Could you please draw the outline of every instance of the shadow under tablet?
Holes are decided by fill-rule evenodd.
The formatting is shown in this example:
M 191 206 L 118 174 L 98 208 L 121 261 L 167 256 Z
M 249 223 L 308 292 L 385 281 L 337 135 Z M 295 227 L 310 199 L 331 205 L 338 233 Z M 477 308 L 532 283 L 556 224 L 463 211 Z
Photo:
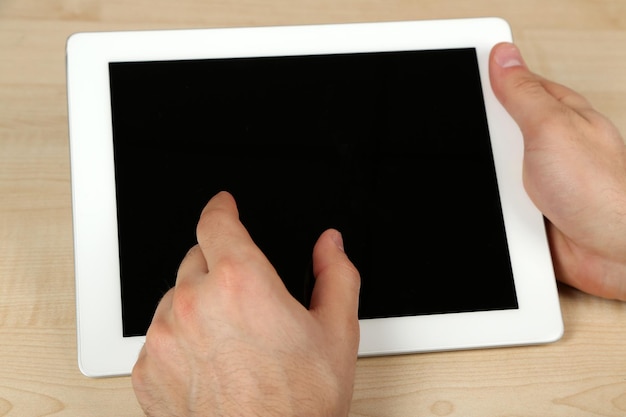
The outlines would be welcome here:
M 160 297 L 173 285 L 178 265 L 195 240 L 195 226 L 203 206 L 219 190 L 229 190 L 237 201 L 242 222 L 277 270 L 290 292 L 306 306 L 312 285 L 311 256 L 314 243 L 323 231 L 331 226 L 342 231 L 347 254 L 361 272 L 362 284 L 359 318 L 369 318 L 518 308 L 511 269 L 475 52 L 469 49 L 331 55 L 118 63 L 110 63 L 124 336 L 144 335 Z

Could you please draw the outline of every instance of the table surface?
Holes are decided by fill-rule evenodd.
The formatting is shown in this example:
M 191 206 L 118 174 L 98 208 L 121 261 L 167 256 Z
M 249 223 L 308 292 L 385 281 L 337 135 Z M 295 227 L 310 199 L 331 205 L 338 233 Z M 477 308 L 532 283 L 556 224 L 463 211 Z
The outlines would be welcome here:
M 64 50 L 67 37 L 77 31 L 248 26 L 498 16 L 507 19 L 530 67 L 583 93 L 626 133 L 626 3 L 622 0 L 450 0 L 333 0 L 176 0 L 1 0 L 0 5 L 0 247 L 0 416 L 142 416 L 128 378 L 87 379 L 77 369 L 70 180 Z M 351 416 L 486 416 L 626 416 L 626 303 L 599 299 L 560 285 L 559 289 L 565 325 L 564 338 L 554 344 L 537 346 L 369 358 L 359 359 Z

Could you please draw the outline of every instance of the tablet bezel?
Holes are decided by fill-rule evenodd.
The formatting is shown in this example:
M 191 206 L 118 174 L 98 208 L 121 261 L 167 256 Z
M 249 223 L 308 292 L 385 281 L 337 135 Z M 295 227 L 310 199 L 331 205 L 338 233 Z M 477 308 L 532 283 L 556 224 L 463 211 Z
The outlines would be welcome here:
M 542 215 L 534 206 L 523 189 L 521 172 L 523 145 L 519 129 L 494 96 L 488 78 L 488 59 L 491 48 L 499 42 L 512 40 L 510 28 L 506 21 L 499 18 L 481 18 L 396 22 L 242 28 L 80 33 L 70 36 L 67 45 L 67 71 L 75 256 L 77 327 L 79 366 L 84 375 L 96 377 L 129 374 L 146 337 L 122 337 L 122 327 L 116 206 L 108 64 L 118 62 L 299 55 L 463 48 L 475 48 L 477 57 L 516 290 L 519 309 L 361 320 L 360 356 L 546 343 L 558 340 L 563 332 L 558 295 Z

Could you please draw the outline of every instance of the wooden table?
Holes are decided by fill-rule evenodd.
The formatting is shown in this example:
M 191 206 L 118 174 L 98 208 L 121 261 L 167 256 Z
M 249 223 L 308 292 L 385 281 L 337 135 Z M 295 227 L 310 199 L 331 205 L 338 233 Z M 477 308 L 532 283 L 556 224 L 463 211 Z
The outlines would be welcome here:
M 626 133 L 626 3 L 622 0 L 451 0 L 332 0 L 219 0 L 1 0 L 0 11 L 0 416 L 142 416 L 128 378 L 90 379 L 81 375 L 76 365 L 74 287 L 64 50 L 66 38 L 73 32 L 89 30 L 208 27 L 402 20 L 493 15 L 504 17 L 511 23 L 515 38 L 533 69 L 581 91 Z M 626 416 L 626 303 L 598 299 L 563 286 L 560 291 L 566 331 L 562 341 L 543 346 L 412 355 L 359 359 L 352 416 L 442 416 L 483 417 Z

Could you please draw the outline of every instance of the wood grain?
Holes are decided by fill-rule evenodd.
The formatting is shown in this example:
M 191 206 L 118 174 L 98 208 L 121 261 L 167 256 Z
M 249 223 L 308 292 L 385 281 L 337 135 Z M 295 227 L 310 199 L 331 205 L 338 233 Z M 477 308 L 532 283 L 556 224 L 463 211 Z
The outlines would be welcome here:
M 244 1 L 208 0 L 2 0 L 0 8 L 0 416 L 141 416 L 128 378 L 91 379 L 81 376 L 76 364 L 74 289 L 64 50 L 67 37 L 77 31 L 354 22 L 482 16 L 500 16 L 507 19 L 532 69 L 581 91 L 626 133 L 626 3 L 622 0 L 499 0 L 430 0 L 248 0 Z M 626 304 L 591 297 L 564 286 L 560 291 L 566 330 L 564 338 L 557 343 L 541 346 L 410 355 L 359 360 L 351 416 L 425 417 L 430 416 L 487 417 L 626 416 Z

